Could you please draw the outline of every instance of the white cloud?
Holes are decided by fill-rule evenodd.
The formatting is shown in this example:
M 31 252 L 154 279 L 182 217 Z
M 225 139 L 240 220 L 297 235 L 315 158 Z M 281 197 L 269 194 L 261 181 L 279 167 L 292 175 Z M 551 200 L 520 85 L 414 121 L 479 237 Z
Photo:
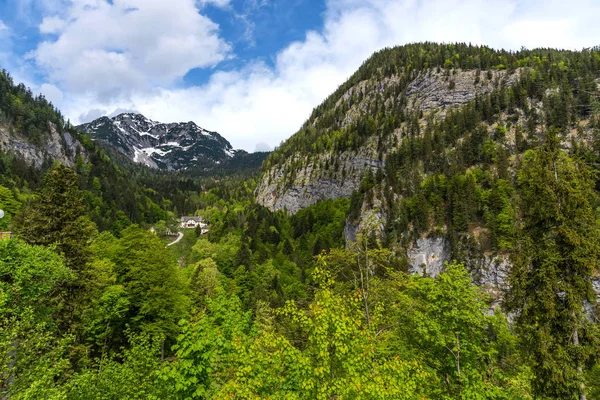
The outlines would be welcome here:
M 268 152 L 273 150 L 273 148 L 268 144 L 264 142 L 260 142 L 255 145 L 254 152 Z
M 90 122 L 103 116 L 107 115 L 107 110 L 103 109 L 93 108 L 79 115 L 77 119 L 77 123 L 85 123 Z
M 56 39 L 43 42 L 28 57 L 34 59 L 37 65 L 47 72 L 49 79 L 75 95 L 92 93 L 101 103 L 126 98 L 134 91 L 147 91 L 158 85 L 167 87 L 183 77 L 189 70 L 199 67 L 210 67 L 227 57 L 231 47 L 218 36 L 218 26 L 209 19 L 201 15 L 193 0 L 115 0 L 111 3 L 104 0 L 73 0 L 65 15 L 45 18 L 40 26 L 41 33 L 61 33 Z
M 56 107 L 61 107 L 63 99 L 63 94 L 61 90 L 57 86 L 50 84 L 45 83 L 40 86 L 40 91 L 46 98 L 48 100 L 53 103 Z
M 262 142 L 273 146 L 293 134 L 310 114 L 311 110 L 357 69 L 363 61 L 379 48 L 418 41 L 467 42 L 501 48 L 519 49 L 523 45 L 530 47 L 546 46 L 578 49 L 600 44 L 600 26 L 594 19 L 600 12 L 600 4 L 592 0 L 573 0 L 569 2 L 554 0 L 509 0 L 501 2 L 489 0 L 328 0 L 321 32 L 307 32 L 305 39 L 288 45 L 277 54 L 273 68 L 258 62 L 236 71 L 214 73 L 205 85 L 182 89 L 171 84 L 193 66 L 211 66 L 229 55 L 229 47 L 217 36 L 216 25 L 197 13 L 190 1 L 178 0 L 178 5 L 169 4 L 166 11 L 162 1 L 151 0 L 143 11 L 126 13 L 124 7 L 142 2 L 114 0 L 114 7 L 97 0 L 92 8 L 80 6 L 91 1 L 78 0 L 70 12 L 72 18 L 57 41 L 40 45 L 35 57 L 39 64 L 49 69 L 51 77 L 70 93 L 63 102 L 65 113 L 72 116 L 81 115 L 99 106 L 98 98 L 106 109 L 136 109 L 153 119 L 166 122 L 194 120 L 205 128 L 218 131 L 236 146 L 249 150 Z M 201 47 L 198 58 L 189 55 L 197 46 Z M 125 29 L 135 25 L 136 31 Z
M 67 21 L 61 18 L 56 16 L 50 17 L 44 17 L 42 22 L 39 27 L 40 33 L 45 34 L 54 34 L 62 32 L 67 25 Z
M 140 113 L 137 109 L 133 108 L 117 108 L 112 112 L 107 115 L 110 118 L 114 117 L 123 113 Z
M 9 30 L 8 26 L 1 20 L 0 21 L 0 32 L 3 31 L 5 31 Z

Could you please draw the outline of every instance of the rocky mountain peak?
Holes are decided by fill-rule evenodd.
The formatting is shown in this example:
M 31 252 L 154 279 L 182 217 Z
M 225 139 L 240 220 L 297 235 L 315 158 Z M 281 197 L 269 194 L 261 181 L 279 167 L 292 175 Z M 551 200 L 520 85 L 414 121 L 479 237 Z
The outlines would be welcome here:
M 177 123 L 163 123 L 152 120 L 139 113 L 123 113 L 111 118 L 102 117 L 78 127 L 82 132 L 125 155 L 132 160 L 153 168 L 172 170 L 186 169 L 200 165 L 210 166 L 228 160 L 233 156 L 234 152 L 230 143 L 216 132 L 210 131 L 200 127 L 193 121 Z

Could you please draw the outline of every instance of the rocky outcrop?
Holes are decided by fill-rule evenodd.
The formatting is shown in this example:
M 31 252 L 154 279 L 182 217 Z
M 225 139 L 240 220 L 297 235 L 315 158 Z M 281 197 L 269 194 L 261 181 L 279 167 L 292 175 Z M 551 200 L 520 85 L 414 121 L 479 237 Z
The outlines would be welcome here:
M 346 128 L 361 118 L 368 113 L 369 106 L 374 100 L 378 94 L 383 94 L 385 90 L 397 87 L 400 82 L 400 77 L 396 75 L 376 80 L 365 80 L 358 83 L 343 94 L 336 102 L 336 108 L 343 107 L 343 104 L 348 102 L 353 98 L 361 98 L 362 100 L 352 105 L 346 112 L 344 118 L 340 124 L 342 128 Z M 314 123 L 318 122 L 315 119 Z
M 279 195 L 275 184 L 260 187 L 257 198 L 258 203 L 268 208 L 273 211 L 284 210 L 293 214 L 304 208 L 314 204 L 322 200 L 342 198 L 350 196 L 357 186 L 357 182 L 350 180 L 342 181 L 331 179 L 319 179 L 304 186 L 294 186 L 289 188 Z
M 428 70 L 421 73 L 408 86 L 405 93 L 409 101 L 408 104 L 426 111 L 460 106 L 474 99 L 478 95 L 483 95 L 489 93 L 504 80 L 504 84 L 511 85 L 519 74 L 508 75 L 505 71 L 489 71 L 489 77 L 487 72 L 471 70 L 451 70 L 453 72 Z
M 471 269 L 474 282 L 478 285 L 484 287 L 496 288 L 500 290 L 504 290 L 508 289 L 508 276 L 511 266 L 510 262 L 506 256 L 498 255 L 493 256 L 487 255 L 482 258 L 475 263 L 476 267 Z
M 417 240 L 413 247 L 409 248 L 407 253 L 410 265 L 409 272 L 414 274 L 427 275 L 433 277 L 437 276 L 443 269 L 444 263 L 450 259 L 450 250 L 447 241 L 442 237 L 424 238 Z
M 86 160 L 87 158 L 85 150 L 80 143 L 67 132 L 59 133 L 55 126 L 50 123 L 48 127 L 48 135 L 42 139 L 44 143 L 38 145 L 33 143 L 26 137 L 15 132 L 8 123 L 0 123 L 0 150 L 4 152 L 12 152 L 29 164 L 39 169 L 46 160 L 54 161 L 58 161 L 70 167 L 74 165 L 76 157 L 79 153 Z
M 343 231 L 346 247 L 346 249 L 350 247 L 352 243 L 355 243 L 357 239 L 358 229 L 359 229 L 357 224 L 347 219 L 344 228 L 344 233 Z
M 466 260 L 467 267 L 470 271 L 473 282 L 484 289 L 488 293 L 491 303 L 491 308 L 500 307 L 505 294 L 509 287 L 508 281 L 511 265 L 508 256 L 499 254 L 487 255 Z M 442 236 L 433 238 L 422 238 L 417 240 L 412 247 L 408 249 L 407 254 L 410 266 L 408 273 L 434 277 L 443 271 L 445 262 L 450 261 L 450 245 Z M 600 277 L 593 277 L 592 285 L 600 301 Z M 588 303 L 588 314 L 593 316 L 595 312 Z
M 295 177 L 292 184 L 286 184 L 286 175 L 289 171 L 292 160 L 280 167 L 275 168 L 265 173 L 261 182 L 256 191 L 257 202 L 273 211 L 284 210 L 292 214 L 319 201 L 331 199 L 348 198 L 359 186 L 364 172 L 368 169 L 375 170 L 383 166 L 383 162 L 368 152 L 363 151 L 362 153 L 348 153 L 338 156 L 337 169 L 322 169 L 317 162 L 312 162 L 300 170 L 295 171 Z M 322 160 L 328 157 L 323 155 Z

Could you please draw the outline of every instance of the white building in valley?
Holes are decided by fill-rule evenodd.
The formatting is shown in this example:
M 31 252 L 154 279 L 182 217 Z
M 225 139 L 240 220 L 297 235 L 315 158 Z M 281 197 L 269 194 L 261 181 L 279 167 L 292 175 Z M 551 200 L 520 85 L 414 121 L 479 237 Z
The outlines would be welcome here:
M 207 224 L 203 222 L 203 218 L 199 216 L 182 216 L 181 219 L 180 228 L 190 228 L 194 229 L 198 227 L 202 228 L 201 229 L 201 234 L 204 234 L 208 232 L 208 226 Z

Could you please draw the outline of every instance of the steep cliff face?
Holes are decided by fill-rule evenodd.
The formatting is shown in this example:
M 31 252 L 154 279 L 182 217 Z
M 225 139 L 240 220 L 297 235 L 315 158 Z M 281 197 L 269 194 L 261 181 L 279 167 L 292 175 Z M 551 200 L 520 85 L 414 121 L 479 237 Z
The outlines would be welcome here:
M 408 127 L 406 123 L 393 130 L 393 134 L 383 140 L 375 132 L 359 148 L 340 152 L 325 148 L 320 152 L 304 156 L 297 154 L 266 170 L 257 190 L 257 202 L 273 211 L 284 209 L 293 214 L 299 210 L 322 200 L 349 197 L 358 189 L 361 180 L 367 170 L 376 171 L 384 167 L 386 156 L 396 147 L 394 143 L 402 139 L 403 131 Z M 332 112 L 338 115 L 340 130 L 351 130 L 353 125 L 369 118 L 376 102 L 384 102 L 383 108 L 388 109 L 400 107 L 405 114 L 423 112 L 419 120 L 422 124 L 427 115 L 433 114 L 437 118 L 443 117 L 447 109 L 455 108 L 465 104 L 479 96 L 490 93 L 496 86 L 512 84 L 518 75 L 519 70 L 509 74 L 504 71 L 490 71 L 490 75 L 482 78 L 480 70 L 454 70 L 450 73 L 428 69 L 421 72 L 406 85 L 399 75 L 378 79 L 374 78 L 362 81 L 348 89 L 337 99 Z M 315 128 L 320 122 L 318 117 L 308 122 L 309 126 Z M 394 93 L 394 95 L 383 98 L 383 94 Z
M 79 154 L 85 161 L 87 158 L 86 151 L 78 140 L 66 131 L 59 133 L 55 125 L 48 122 L 48 134 L 42 138 L 42 143 L 32 143 L 30 139 L 15 131 L 9 123 L 5 122 L 0 122 L 0 151 L 7 153 L 12 152 L 22 159 L 28 164 L 40 168 L 46 162 L 59 161 L 68 166 L 73 166 L 76 158 Z
M 360 151 L 344 153 L 336 156 L 325 154 L 307 162 L 305 166 L 295 170 L 293 179 L 289 184 L 284 181 L 286 174 L 297 166 L 299 160 L 299 156 L 290 160 L 278 167 L 266 172 L 257 189 L 257 202 L 273 211 L 284 210 L 292 214 L 319 201 L 330 199 L 347 198 L 357 189 L 364 173 L 368 169 L 375 170 L 383 167 L 383 163 L 372 149 L 366 147 Z

